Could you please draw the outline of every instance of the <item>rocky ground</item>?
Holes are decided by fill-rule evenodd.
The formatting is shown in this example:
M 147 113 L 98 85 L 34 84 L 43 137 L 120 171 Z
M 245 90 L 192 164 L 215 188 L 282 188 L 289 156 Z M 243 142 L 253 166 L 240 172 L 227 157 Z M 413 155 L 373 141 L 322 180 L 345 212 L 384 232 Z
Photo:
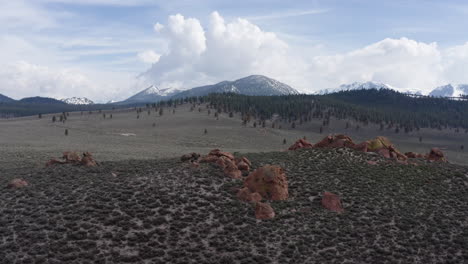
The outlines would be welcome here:
M 28 187 L 17 189 L 1 189 L 0 197 L 0 262 L 5 263 L 464 263 L 468 261 L 468 168 L 460 165 L 419 162 L 420 166 L 395 164 L 377 156 L 345 149 L 309 149 L 293 151 L 245 154 L 252 162 L 253 169 L 266 164 L 277 164 L 285 169 L 289 186 L 289 199 L 270 202 L 276 213 L 275 219 L 257 221 L 251 204 L 239 201 L 235 194 L 242 185 L 242 180 L 228 178 L 213 164 L 202 164 L 196 169 L 176 158 L 167 158 L 155 160 L 103 161 L 98 167 L 87 168 L 68 164 L 49 167 L 25 167 L 5 166 L 0 168 L 0 186 L 5 186 L 13 178 L 23 178 L 29 183 Z M 345 210 L 341 214 L 323 209 L 320 197 L 325 190 L 340 195 Z M 367 164 L 370 159 L 377 161 L 378 165 Z

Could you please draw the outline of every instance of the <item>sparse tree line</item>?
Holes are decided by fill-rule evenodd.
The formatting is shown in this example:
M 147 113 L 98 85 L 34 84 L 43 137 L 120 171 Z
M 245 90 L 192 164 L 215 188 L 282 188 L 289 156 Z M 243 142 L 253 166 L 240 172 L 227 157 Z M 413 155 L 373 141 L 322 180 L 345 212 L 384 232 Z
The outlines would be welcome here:
M 430 97 L 415 98 L 387 89 L 378 90 L 372 89 L 370 90 L 363 90 L 345 91 L 337 93 L 324 95 L 298 95 L 276 96 L 248 96 L 236 94 L 213 94 L 206 96 L 164 101 L 155 104 L 161 106 L 175 106 L 186 103 L 192 104 L 191 111 L 195 110 L 197 105 L 207 103 L 209 116 L 214 109 L 216 118 L 221 113 L 227 114 L 231 118 L 235 113 L 241 116 L 243 125 L 251 124 L 255 127 L 266 127 L 265 121 L 270 119 L 272 128 L 279 128 L 281 122 L 287 122 L 292 128 L 315 119 L 322 119 L 321 133 L 325 127 L 330 125 L 331 119 L 348 120 L 345 128 L 359 130 L 361 125 L 366 126 L 373 123 L 382 129 L 392 130 L 396 133 L 406 133 L 417 131 L 422 128 L 445 129 L 450 128 L 459 133 L 468 133 L 468 102 L 464 101 Z M 274 116 L 279 117 L 274 120 Z

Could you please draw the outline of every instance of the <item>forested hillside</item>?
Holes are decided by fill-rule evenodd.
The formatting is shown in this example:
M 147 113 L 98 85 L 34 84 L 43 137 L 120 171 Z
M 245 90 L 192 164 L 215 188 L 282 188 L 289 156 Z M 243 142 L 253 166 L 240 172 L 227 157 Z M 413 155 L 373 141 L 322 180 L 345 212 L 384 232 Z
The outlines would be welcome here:
M 265 120 L 272 118 L 275 114 L 292 123 L 298 122 L 300 123 L 309 121 L 313 118 L 324 118 L 324 126 L 328 123 L 331 117 L 359 121 L 365 124 L 373 123 L 380 124 L 381 128 L 391 128 L 408 132 L 422 128 L 434 128 L 441 129 L 446 127 L 468 129 L 468 101 L 452 100 L 443 98 L 423 97 L 414 98 L 388 89 L 372 90 L 362 90 L 344 91 L 336 93 L 323 95 L 298 95 L 276 96 L 249 96 L 234 94 L 212 94 L 207 96 L 187 98 L 180 100 L 170 100 L 159 104 L 171 104 L 185 102 L 208 102 L 214 108 L 220 112 L 241 112 L 245 122 L 255 119 Z

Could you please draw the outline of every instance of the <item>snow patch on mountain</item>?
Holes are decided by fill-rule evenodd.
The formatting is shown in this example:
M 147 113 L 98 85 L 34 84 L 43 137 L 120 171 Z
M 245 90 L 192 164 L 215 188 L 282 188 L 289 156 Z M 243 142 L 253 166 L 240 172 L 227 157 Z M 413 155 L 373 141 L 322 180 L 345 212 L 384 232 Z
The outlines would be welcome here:
M 91 100 L 87 98 L 83 97 L 72 97 L 70 98 L 61 99 L 61 101 L 67 103 L 67 104 L 78 105 L 90 105 L 95 103 Z
M 439 97 L 458 97 L 462 95 L 468 95 L 468 84 L 462 84 L 456 85 L 448 84 L 441 86 L 437 87 L 429 93 L 430 96 Z

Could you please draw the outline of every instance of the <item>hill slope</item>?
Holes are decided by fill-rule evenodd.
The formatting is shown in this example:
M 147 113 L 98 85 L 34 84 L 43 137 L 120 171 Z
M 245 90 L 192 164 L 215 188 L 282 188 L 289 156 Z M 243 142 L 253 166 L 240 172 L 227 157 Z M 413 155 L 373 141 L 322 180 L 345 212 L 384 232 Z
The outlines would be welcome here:
M 198 96 L 203 96 L 212 93 L 233 93 L 254 96 L 267 96 L 280 95 L 299 94 L 299 92 L 288 85 L 262 75 L 253 75 L 233 81 L 225 81 L 212 85 L 197 87 L 184 91 L 173 96 L 173 98 L 180 98 Z
M 15 100 L 11 98 L 4 95 L 0 94 L 0 103 L 9 102 L 14 102 Z

